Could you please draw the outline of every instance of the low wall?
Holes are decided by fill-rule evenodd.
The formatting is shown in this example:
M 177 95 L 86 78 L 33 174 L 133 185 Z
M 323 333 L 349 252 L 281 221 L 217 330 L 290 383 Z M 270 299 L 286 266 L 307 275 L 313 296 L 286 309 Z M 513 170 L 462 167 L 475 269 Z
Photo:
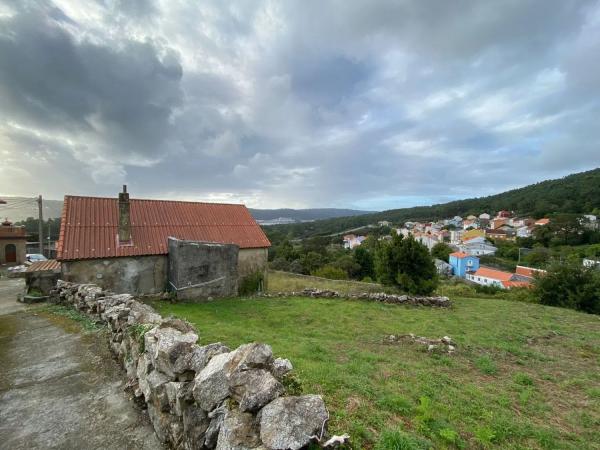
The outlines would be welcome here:
M 394 304 L 402 304 L 420 306 L 443 307 L 449 307 L 453 305 L 448 297 L 442 296 L 424 296 L 402 295 L 379 293 L 370 293 L 366 292 L 362 293 L 341 294 L 337 291 L 325 289 L 306 288 L 298 292 L 280 292 L 276 294 L 265 294 L 262 296 L 273 297 L 285 297 L 296 296 L 316 298 L 344 298 L 364 300 Z
M 313 443 L 323 448 L 332 448 L 347 441 L 348 436 L 335 436 L 326 442 L 324 436 L 329 415 L 321 397 L 316 395 L 287 396 L 285 386 L 290 379 L 291 363 L 287 360 L 273 357 L 271 346 L 259 343 L 245 344 L 232 351 L 221 343 L 197 345 L 198 335 L 194 327 L 185 321 L 170 318 L 164 319 L 151 307 L 136 301 L 130 294 L 111 294 L 92 284 L 80 285 L 59 280 L 52 294 L 52 302 L 71 305 L 98 321 L 108 324 L 111 348 L 126 370 L 131 390 L 146 406 L 157 436 L 162 442 L 175 449 L 215 449 L 222 450 L 269 449 L 273 450 L 300 449 Z

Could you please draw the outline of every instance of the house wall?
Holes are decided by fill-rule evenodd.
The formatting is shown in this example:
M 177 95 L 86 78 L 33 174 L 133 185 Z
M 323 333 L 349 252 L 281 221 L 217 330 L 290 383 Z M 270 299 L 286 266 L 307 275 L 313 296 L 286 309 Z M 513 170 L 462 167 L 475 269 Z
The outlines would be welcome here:
M 266 281 L 267 272 L 268 248 L 252 248 L 250 249 L 240 249 L 238 256 L 238 274 L 240 279 L 256 272 L 263 272 Z
M 500 288 L 504 289 L 504 286 L 501 281 L 491 278 L 475 275 L 477 274 L 467 274 L 466 279 L 473 282 L 481 285 L 490 286 L 496 286 Z
M 6 246 L 10 244 L 14 244 L 16 248 L 16 254 L 17 264 L 23 264 L 26 259 L 26 239 L 0 239 L 0 264 L 6 264 Z
M 98 285 L 103 289 L 118 293 L 144 294 L 161 292 L 165 290 L 167 281 L 167 270 L 168 264 L 166 255 L 154 255 L 150 256 L 122 257 L 114 258 L 70 261 L 62 261 L 62 278 L 66 281 L 70 281 L 78 283 L 93 283 Z
M 127 293 L 138 294 L 157 293 L 165 290 L 167 284 L 168 260 L 167 255 L 154 255 L 148 256 L 125 257 L 71 261 L 63 261 L 62 268 L 62 278 L 66 281 L 81 283 L 93 283 L 98 285 L 103 289 L 110 290 L 116 293 Z M 254 249 L 240 249 L 238 255 L 238 275 L 240 279 L 258 271 L 263 272 L 266 289 L 268 252 L 268 248 L 258 248 Z
M 199 301 L 210 298 L 229 297 L 237 295 L 238 291 L 238 256 L 239 250 L 238 245 L 210 243 L 181 240 L 170 237 L 168 243 L 169 251 L 168 261 L 169 259 L 168 278 L 170 288 L 174 289 L 177 295 L 177 299 Z

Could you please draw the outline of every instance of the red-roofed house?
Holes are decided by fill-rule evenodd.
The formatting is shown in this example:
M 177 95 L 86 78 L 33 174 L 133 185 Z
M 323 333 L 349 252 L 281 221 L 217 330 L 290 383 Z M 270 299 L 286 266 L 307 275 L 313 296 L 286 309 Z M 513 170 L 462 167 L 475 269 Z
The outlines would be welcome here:
M 266 273 L 269 240 L 244 205 L 155 200 L 130 199 L 125 187 L 119 198 L 109 198 L 65 196 L 59 241 L 57 247 L 57 259 L 62 262 L 62 277 L 68 281 L 94 283 L 114 292 L 151 293 L 164 291 L 167 285 L 169 238 L 175 238 L 180 240 L 224 244 L 235 244 L 238 248 L 238 276 L 241 278 L 259 271 Z
M 481 266 L 475 272 L 467 274 L 466 279 L 475 283 L 486 286 L 494 286 L 505 289 L 516 287 L 528 287 L 531 283 L 531 278 L 525 276 Z
M 535 220 L 535 225 L 538 226 L 542 226 L 546 225 L 550 223 L 550 219 L 546 218 L 543 218 L 536 221 Z

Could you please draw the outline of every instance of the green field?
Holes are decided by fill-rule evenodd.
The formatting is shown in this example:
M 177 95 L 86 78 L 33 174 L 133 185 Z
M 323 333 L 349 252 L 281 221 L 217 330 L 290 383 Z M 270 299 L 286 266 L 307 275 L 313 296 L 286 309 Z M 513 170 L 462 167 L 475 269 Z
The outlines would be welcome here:
M 524 448 L 573 449 L 600 448 L 600 317 L 533 304 L 495 299 L 454 298 L 454 307 L 450 310 L 408 307 L 342 299 L 262 298 L 258 299 L 229 299 L 200 304 L 172 304 L 164 302 L 154 304 L 162 314 L 186 318 L 198 327 L 201 343 L 221 341 L 232 347 L 251 341 L 270 343 L 276 355 L 290 358 L 305 393 L 322 393 L 330 410 L 330 432 L 349 432 L 354 448 L 399 449 L 424 448 Z M 459 344 L 455 355 L 429 354 L 414 343 L 383 344 L 384 335 L 410 333 L 433 338 L 449 335 Z

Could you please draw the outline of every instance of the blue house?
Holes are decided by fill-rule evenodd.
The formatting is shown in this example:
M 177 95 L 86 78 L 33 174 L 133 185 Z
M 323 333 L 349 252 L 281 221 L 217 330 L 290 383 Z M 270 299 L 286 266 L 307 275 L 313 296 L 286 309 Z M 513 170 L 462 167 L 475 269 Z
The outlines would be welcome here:
M 449 263 L 452 267 L 454 276 L 465 278 L 466 272 L 476 271 L 479 267 L 479 258 L 475 256 L 469 255 L 463 252 L 454 252 L 449 255 Z

